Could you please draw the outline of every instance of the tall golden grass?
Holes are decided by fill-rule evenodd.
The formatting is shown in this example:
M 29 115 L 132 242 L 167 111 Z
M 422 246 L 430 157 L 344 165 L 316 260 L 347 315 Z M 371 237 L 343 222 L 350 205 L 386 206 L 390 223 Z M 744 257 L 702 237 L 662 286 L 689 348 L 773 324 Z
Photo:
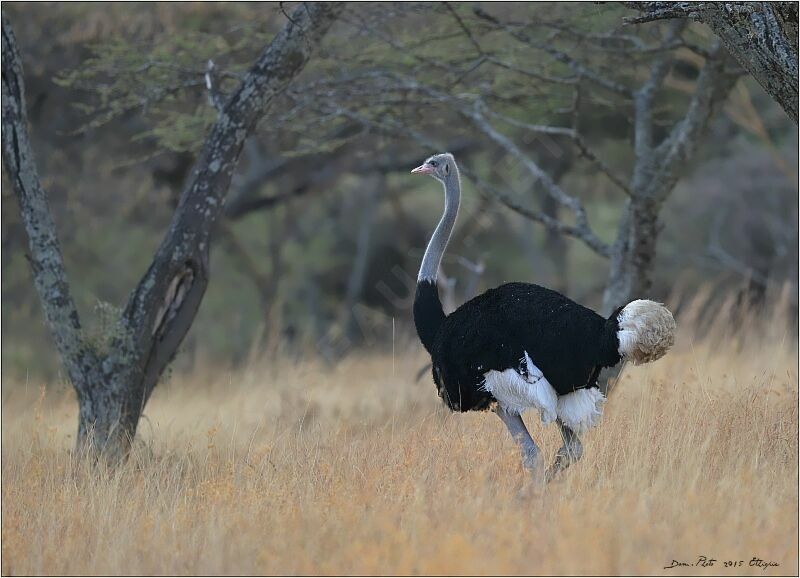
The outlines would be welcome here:
M 333 368 L 310 357 L 299 364 L 284 358 L 238 370 L 202 368 L 162 383 L 148 407 L 133 454 L 124 468 L 101 472 L 71 458 L 77 408 L 68 387 L 3 383 L 2 496 L 2 573 L 7 574 L 726 574 L 781 575 L 798 573 L 798 402 L 796 341 L 779 306 L 767 319 L 747 318 L 734 332 L 724 303 L 701 339 L 695 332 L 703 299 L 695 299 L 679 318 L 680 334 L 675 350 L 655 364 L 628 369 L 608 402 L 602 424 L 584 437 L 585 458 L 543 489 L 528 481 L 515 446 L 498 418 L 489 413 L 454 415 L 442 410 L 428 377 L 415 384 L 413 376 L 426 360 L 419 347 L 410 346 L 393 356 L 350 356 Z M 560 444 L 555 426 L 543 427 L 531 413 L 525 420 L 550 460 Z M 700 556 L 716 560 L 712 566 L 664 569 L 676 560 L 694 565 Z M 780 565 L 763 568 L 750 565 L 753 557 Z

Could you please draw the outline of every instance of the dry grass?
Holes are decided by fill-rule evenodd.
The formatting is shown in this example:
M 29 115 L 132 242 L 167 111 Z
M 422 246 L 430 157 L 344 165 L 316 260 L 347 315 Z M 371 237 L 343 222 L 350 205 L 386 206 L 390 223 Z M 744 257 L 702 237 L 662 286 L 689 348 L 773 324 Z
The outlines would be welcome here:
M 141 428 L 142 439 L 128 465 L 112 474 L 89 475 L 84 464 L 73 463 L 68 450 L 74 433 L 76 408 L 68 389 L 52 388 L 41 398 L 37 387 L 4 383 L 2 462 L 2 570 L 4 574 L 412 574 L 798 574 L 798 404 L 796 343 L 777 329 L 786 325 L 776 319 L 770 332 L 742 344 L 717 330 L 715 339 L 698 340 L 684 327 L 674 353 L 653 365 L 630 369 L 607 405 L 604 422 L 585 437 L 585 460 L 541 491 L 532 486 L 521 469 L 517 452 L 499 420 L 491 414 L 450 415 L 439 408 L 432 383 L 409 378 L 425 361 L 417 348 L 396 357 L 349 358 L 333 370 L 314 363 L 279 363 L 232 372 L 215 369 L 176 377 L 156 392 Z M 543 428 L 534 415 L 526 418 L 550 458 L 559 445 L 555 427 Z M 662 569 L 674 559 L 694 563 L 699 555 L 716 558 L 714 568 Z M 753 556 L 781 564 L 765 571 L 748 565 Z M 724 560 L 745 561 L 741 568 L 723 568 Z

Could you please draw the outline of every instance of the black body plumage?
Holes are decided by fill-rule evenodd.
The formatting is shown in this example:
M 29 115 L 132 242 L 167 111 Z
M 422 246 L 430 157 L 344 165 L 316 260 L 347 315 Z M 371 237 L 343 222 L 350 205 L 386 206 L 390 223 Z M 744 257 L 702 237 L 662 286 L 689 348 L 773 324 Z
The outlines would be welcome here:
M 514 282 L 490 290 L 465 303 L 449 316 L 444 315 L 435 283 L 421 280 L 417 287 L 414 309 L 415 324 L 421 341 L 432 356 L 433 376 L 440 395 L 448 406 L 456 411 L 485 410 L 494 400 L 490 393 L 481 390 L 485 373 L 491 370 L 502 371 L 513 368 L 526 375 L 525 352 L 541 371 L 559 395 L 564 395 L 581 388 L 595 386 L 600 368 L 616 365 L 621 359 L 619 352 L 617 310 L 607 319 L 555 291 L 533 284 Z

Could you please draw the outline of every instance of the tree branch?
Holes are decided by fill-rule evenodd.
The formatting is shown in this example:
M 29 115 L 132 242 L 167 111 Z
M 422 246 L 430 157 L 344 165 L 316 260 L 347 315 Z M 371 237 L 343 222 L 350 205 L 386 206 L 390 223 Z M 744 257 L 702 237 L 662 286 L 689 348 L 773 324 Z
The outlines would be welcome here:
M 307 183 L 303 183 L 287 191 L 271 196 L 262 196 L 244 199 L 234 205 L 226 206 L 225 215 L 230 219 L 235 220 L 240 219 L 246 215 L 255 211 L 271 209 L 291 200 L 302 197 L 311 191 L 311 186 Z
M 216 67 L 213 60 L 209 59 L 207 65 L 207 69 L 204 76 L 210 105 L 214 107 L 218 112 L 222 111 L 224 104 L 224 99 L 222 95 L 219 91 Z
M 580 80 L 580 76 L 560 77 L 546 75 L 537 71 L 524 68 L 510 64 L 500 60 L 495 57 L 487 57 L 486 61 L 494 65 L 518 74 L 546 82 L 557 84 L 574 85 Z
M 528 131 L 542 134 L 566 136 L 573 141 L 582 156 L 595 166 L 599 170 L 615 185 L 627 194 L 632 196 L 632 192 L 622 178 L 617 175 L 600 159 L 590 150 L 587 144 L 575 128 L 556 127 L 545 125 L 536 125 L 525 123 L 493 111 L 485 106 L 486 113 L 508 124 Z
M 650 164 L 651 153 L 653 145 L 653 102 L 658 91 L 671 68 L 674 58 L 673 54 L 665 52 L 659 55 L 652 66 L 648 80 L 634 93 L 634 109 L 635 113 L 634 126 L 634 133 L 635 137 L 634 148 L 638 165 Z M 680 21 L 671 26 L 661 45 L 667 45 L 672 43 L 680 34 L 685 25 Z M 638 180 L 635 174 L 634 179 Z
M 601 256 L 610 257 L 610 247 L 596 236 L 589 226 L 585 214 L 580 218 L 583 209 L 578 200 L 562 192 L 563 197 L 577 204 L 579 211 L 576 215 L 576 225 L 569 225 L 540 212 L 524 206 L 515 200 L 512 196 L 485 182 L 466 166 L 459 167 L 461 174 L 475 185 L 483 196 L 498 201 L 509 209 L 558 233 L 568 235 L 583 241 L 587 246 Z M 338 106 L 336 110 L 338 114 L 383 132 L 388 132 L 394 135 L 403 134 L 430 150 L 437 150 L 441 147 L 417 131 L 404 124 L 384 118 L 378 122 L 346 108 Z M 558 187 L 547 175 L 542 173 L 554 187 Z M 532 160 L 527 160 L 534 164 Z
M 573 212 L 575 219 L 575 231 L 580 231 L 580 238 L 591 248 L 600 254 L 606 256 L 610 253 L 608 245 L 598 238 L 591 229 L 585 210 L 580 200 L 564 192 L 552 179 L 546 172 L 542 170 L 534 160 L 524 153 L 507 137 L 494 128 L 479 111 L 479 107 L 475 106 L 472 110 L 462 108 L 461 113 L 472 121 L 473 125 L 480 130 L 494 142 L 520 162 L 533 177 L 542 184 L 549 195 L 560 204 Z M 543 224 L 545 220 L 536 218 Z
M 76 389 L 86 387 L 88 376 L 97 371 L 97 358 L 84 341 L 78 312 L 71 294 L 54 222 L 50 212 L 47 195 L 40 183 L 29 139 L 22 63 L 10 23 L 3 13 L 2 20 L 2 151 L 3 162 L 18 200 L 21 216 L 28 242 L 33 280 L 42 305 L 47 323 L 64 366 Z
M 580 240 L 596 253 L 605 258 L 609 258 L 611 254 L 611 247 L 598 238 L 589 227 L 587 223 L 570 225 L 548 215 L 525 206 L 520 203 L 510 195 L 491 185 L 486 182 L 469 169 L 460 167 L 461 174 L 471 181 L 484 197 L 498 201 L 504 206 L 528 219 L 538 223 L 554 232 L 572 237 Z
M 496 27 L 505 31 L 518 41 L 522 43 L 545 52 L 555 60 L 569 67 L 575 74 L 592 82 L 608 90 L 629 98 L 633 96 L 631 90 L 624 85 L 613 81 L 598 74 L 567 54 L 554 48 L 550 45 L 535 40 L 523 32 L 512 27 L 489 14 L 481 8 L 477 7 L 473 11 L 476 16 L 492 24 Z
M 705 24 L 717 35 L 743 68 L 748 71 L 794 122 L 798 124 L 798 3 L 787 2 L 624 2 L 626 6 L 643 12 L 642 16 L 625 18 L 626 23 L 635 24 L 673 18 L 688 19 Z
M 727 74 L 725 70 L 726 52 L 718 41 L 716 46 L 710 51 L 710 56 L 697 79 L 695 89 L 684 117 L 674 125 L 667 138 L 656 147 L 654 156 L 657 160 L 657 168 L 652 180 L 660 189 L 651 189 L 650 193 L 660 200 L 664 199 L 677 179 L 677 169 L 692 155 L 701 133 L 707 125 L 714 106 L 724 101 L 738 79 L 738 75 Z
M 711 9 L 713 3 L 705 2 L 624 2 L 623 4 L 630 8 L 640 10 L 643 14 L 636 17 L 627 17 L 623 18 L 623 22 L 627 24 L 638 24 L 668 19 L 683 18 L 687 18 L 697 20 L 702 13 Z
M 208 282 L 208 262 L 210 233 L 222 210 L 233 172 L 245 140 L 274 98 L 285 90 L 293 78 L 303 69 L 315 46 L 330 27 L 342 8 L 341 3 L 315 3 L 307 7 L 302 4 L 295 9 L 289 21 L 259 57 L 224 106 L 212 128 L 193 172 L 193 179 L 182 195 L 168 231 L 148 270 L 130 297 L 122 317 L 133 337 L 133 357 L 139 361 L 136 369 L 143 374 L 144 389 L 142 404 L 146 401 L 160 374 L 172 358 L 190 326 L 202 299 Z M 170 288 L 176 279 L 188 280 L 180 302 L 170 300 Z M 176 308 L 168 325 L 156 327 L 157 313 L 164 308 Z

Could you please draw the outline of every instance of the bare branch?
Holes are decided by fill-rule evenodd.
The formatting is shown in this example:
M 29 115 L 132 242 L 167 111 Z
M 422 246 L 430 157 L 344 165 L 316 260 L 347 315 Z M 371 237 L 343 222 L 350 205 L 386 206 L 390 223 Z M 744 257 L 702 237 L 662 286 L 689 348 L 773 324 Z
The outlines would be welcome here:
M 490 185 L 481 179 L 471 170 L 464 165 L 460 170 L 461 174 L 475 185 L 481 194 L 500 203 L 511 210 L 556 232 L 577 238 L 598 254 L 604 257 L 610 257 L 610 247 L 596 236 L 590 228 L 587 219 L 578 217 L 583 208 L 577 200 L 564 195 L 577 203 L 579 211 L 576 215 L 576 225 L 569 225 L 547 215 L 524 206 L 514 199 L 512 195 L 506 193 Z M 429 150 L 439 150 L 441 146 L 407 125 L 388 118 L 375 120 L 340 105 L 328 105 L 328 107 L 335 106 L 337 114 L 383 132 L 388 132 L 394 135 L 403 134 Z M 552 179 L 545 176 L 552 184 Z
M 494 111 L 481 102 L 480 107 L 481 111 L 491 116 L 500 120 L 509 125 L 529 131 L 542 134 L 566 136 L 570 138 L 574 138 L 575 132 L 573 129 L 564 127 L 557 127 L 546 125 L 537 125 L 523 122 Z
M 651 193 L 661 199 L 665 198 L 677 177 L 677 168 L 691 156 L 702 132 L 706 126 L 714 106 L 723 101 L 735 84 L 738 76 L 726 73 L 725 68 L 726 53 L 719 42 L 711 52 L 711 58 L 706 62 L 697 80 L 695 89 L 684 117 L 674 125 L 667 138 L 656 148 L 654 157 L 657 161 L 657 168 L 652 180 L 660 185 L 660 189 L 651 189 Z
M 586 222 L 574 225 L 570 225 L 539 211 L 534 210 L 521 204 L 509 194 L 502 191 L 480 179 L 474 172 L 467 168 L 460 168 L 461 174 L 471 181 L 478 191 L 486 197 L 497 201 L 509 209 L 532 221 L 536 222 L 557 233 L 573 237 L 582 241 L 597 254 L 608 259 L 611 254 L 611 248 L 593 233 Z
M 546 172 L 541 169 L 535 161 L 525 154 L 507 137 L 494 128 L 479 111 L 477 106 L 471 109 L 464 108 L 460 112 L 471 120 L 473 124 L 495 143 L 519 161 L 534 178 L 543 185 L 548 194 L 560 204 L 573 212 L 575 219 L 575 229 L 580 232 L 581 237 L 592 249 L 605 256 L 610 248 L 594 234 L 589 226 L 588 219 L 582 204 L 578 199 L 567 194 L 558 186 Z M 541 223 L 545 220 L 538 219 Z
M 504 62 L 495 57 L 491 56 L 486 58 L 488 62 L 494 65 L 519 74 L 545 82 L 556 84 L 572 85 L 577 83 L 580 78 L 579 76 L 565 77 L 558 77 L 544 74 L 533 70 L 527 69 Z
M 679 44 L 666 47 L 660 44 L 656 45 L 651 45 L 635 34 L 628 34 L 617 31 L 610 33 L 599 33 L 577 30 L 561 22 L 541 20 L 537 24 L 556 30 L 582 42 L 588 42 L 592 44 L 592 48 L 610 52 L 641 55 L 662 52 L 679 46 Z
M 571 57 L 567 54 L 554 48 L 548 44 L 536 41 L 523 32 L 503 23 L 493 16 L 485 12 L 482 8 L 476 7 L 473 11 L 478 17 L 505 31 L 518 41 L 522 43 L 545 52 L 555 60 L 564 64 L 580 77 L 588 80 L 608 90 L 629 98 L 633 96 L 632 92 L 628 87 L 602 76 Z
M 221 112 L 224 105 L 224 100 L 219 90 L 216 71 L 216 67 L 213 60 L 209 59 L 207 65 L 207 69 L 204 76 L 210 105 L 214 107 L 219 112 Z
M 636 17 L 627 17 L 623 18 L 623 22 L 627 24 L 638 24 L 667 19 L 683 18 L 698 19 L 701 13 L 708 11 L 713 3 L 705 2 L 624 2 L 625 6 L 639 10 L 644 13 Z
M 542 134 L 566 136 L 573 141 L 580 152 L 588 161 L 609 178 L 609 180 L 627 194 L 632 195 L 633 193 L 623 179 L 618 176 L 601 160 L 591 151 L 586 143 L 579 133 L 574 129 L 562 127 L 555 127 L 544 125 L 535 125 L 522 122 L 493 111 L 487 107 L 483 108 L 489 115 L 497 118 L 510 125 L 530 131 Z
M 235 220 L 255 211 L 274 208 L 283 204 L 291 200 L 299 198 L 309 193 L 311 189 L 308 185 L 302 185 L 276 195 L 265 197 L 246 198 L 227 209 L 226 210 L 226 216 L 231 219 Z
M 464 34 L 476 50 L 479 55 L 483 56 L 485 53 L 480 45 L 459 15 L 449 2 L 443 2 L 448 11 L 453 17 Z
M 653 146 L 653 102 L 658 91 L 669 72 L 675 56 L 670 53 L 661 53 L 652 66 L 650 74 L 646 82 L 635 93 L 634 102 L 635 118 L 634 122 L 635 134 L 635 152 L 640 162 L 644 163 L 649 156 Z M 685 24 L 678 22 L 671 26 L 663 42 L 664 45 L 672 43 L 680 34 Z
M 361 18 L 357 23 L 344 17 L 344 20 L 360 27 L 361 30 L 370 34 L 377 38 L 401 54 L 408 55 L 421 64 L 439 70 L 443 73 L 451 72 L 449 68 L 440 63 L 437 59 L 432 59 L 418 54 L 413 50 L 421 46 L 417 45 L 413 46 L 401 44 L 375 27 L 369 25 Z M 347 15 L 352 15 L 352 12 L 348 12 Z

